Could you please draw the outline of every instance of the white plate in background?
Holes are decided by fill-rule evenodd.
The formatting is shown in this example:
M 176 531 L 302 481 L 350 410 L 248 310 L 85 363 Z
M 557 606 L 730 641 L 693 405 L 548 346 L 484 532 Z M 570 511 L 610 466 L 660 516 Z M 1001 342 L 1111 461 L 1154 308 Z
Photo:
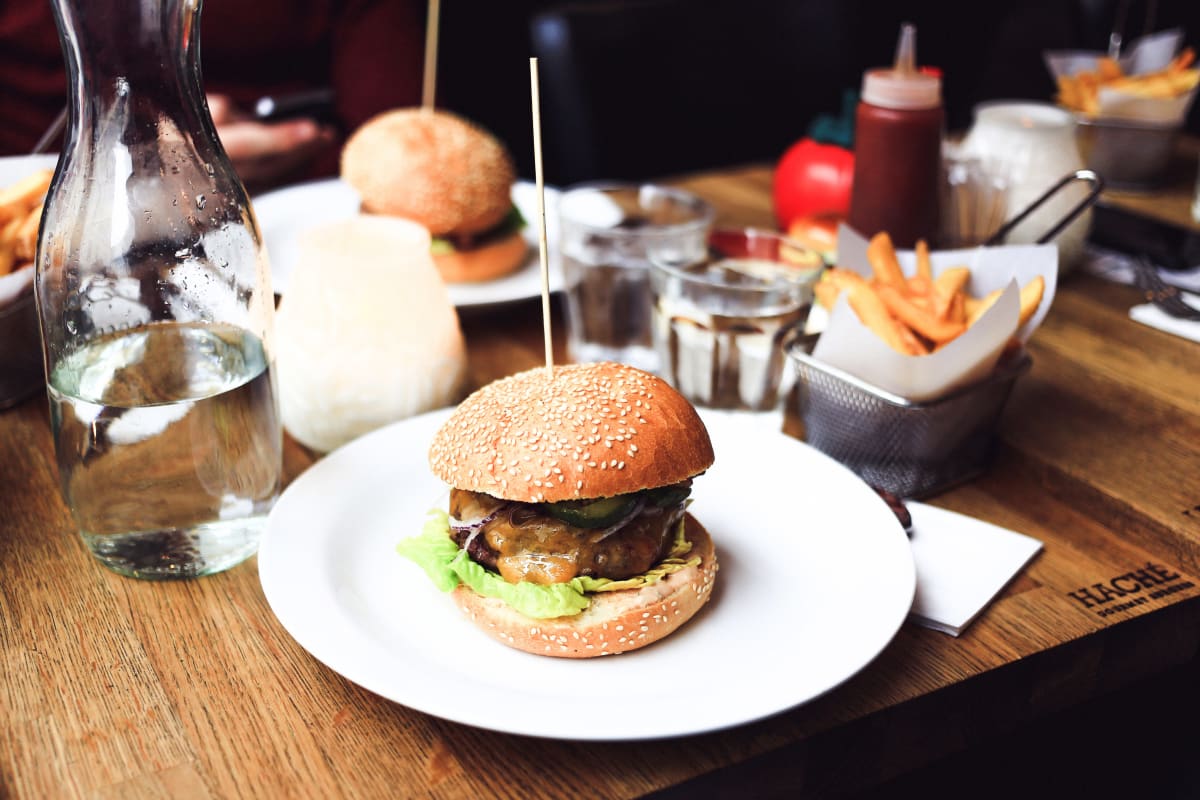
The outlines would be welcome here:
M 864 482 L 834 460 L 781 433 L 768 433 L 733 416 L 701 412 L 714 443 L 716 464 L 695 481 L 691 511 L 711 533 L 721 563 L 712 601 L 676 633 L 647 648 L 611 657 L 573 661 L 532 655 L 503 646 L 473 626 L 414 564 L 395 553 L 396 542 L 418 533 L 428 510 L 444 501 L 446 487 L 429 472 L 426 455 L 432 436 L 450 412 L 444 409 L 390 425 L 357 439 L 313 465 L 289 486 L 272 511 L 258 557 L 260 579 L 272 611 L 298 643 L 335 672 L 378 695 L 431 715 L 482 728 L 526 735 L 578 740 L 636 740 L 693 734 L 746 723 L 795 707 L 832 689 L 866 666 L 889 643 L 908 614 L 915 592 L 915 571 L 908 540 L 892 512 Z
M 251 198 L 271 263 L 273 291 L 281 296 L 286 293 L 288 279 L 298 259 L 298 237 L 306 230 L 329 221 L 348 218 L 358 213 L 360 202 L 357 192 L 339 178 L 333 178 L 299 184 L 271 191 Z M 541 296 L 541 279 L 538 237 L 536 185 L 520 180 L 512 188 L 512 199 L 527 223 L 523 233 L 530 246 L 529 256 L 523 266 L 509 275 L 485 282 L 448 284 L 450 299 L 458 308 L 496 304 Z M 559 259 L 555 251 L 557 240 L 556 188 L 545 187 L 546 218 L 551 292 L 561 287 Z

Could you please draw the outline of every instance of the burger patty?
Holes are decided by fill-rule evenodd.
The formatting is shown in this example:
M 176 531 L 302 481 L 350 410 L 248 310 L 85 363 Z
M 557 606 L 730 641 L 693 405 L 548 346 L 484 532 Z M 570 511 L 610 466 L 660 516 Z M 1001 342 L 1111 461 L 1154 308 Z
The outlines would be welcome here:
M 539 505 L 500 500 L 485 494 L 453 489 L 450 496 L 450 515 L 455 520 L 487 520 L 477 525 L 452 525 L 451 534 L 460 548 L 465 548 L 473 560 L 498 573 L 508 582 L 527 581 L 542 584 L 563 583 L 581 575 L 618 580 L 641 574 L 663 559 L 673 546 L 675 526 L 684 513 L 685 504 L 682 500 L 664 507 L 644 502 L 630 518 L 614 528 L 592 529 L 577 527 L 545 513 Z

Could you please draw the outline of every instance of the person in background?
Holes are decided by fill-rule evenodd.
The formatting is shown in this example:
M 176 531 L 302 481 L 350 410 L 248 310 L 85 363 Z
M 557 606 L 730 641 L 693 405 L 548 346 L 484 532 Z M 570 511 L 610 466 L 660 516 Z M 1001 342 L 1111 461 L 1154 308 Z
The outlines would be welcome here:
M 423 62 L 425 3 L 418 0 L 204 0 L 201 16 L 201 54 L 203 78 L 213 119 L 226 150 L 250 191 L 336 174 L 340 147 L 346 136 L 373 115 L 390 108 L 416 105 L 420 102 Z M 61 112 L 66 102 L 67 78 L 50 0 L 0 3 L 0 155 L 28 154 Z M 325 113 L 272 122 L 261 122 L 251 113 L 258 98 L 275 97 L 316 89 L 332 89 L 332 107 Z M 61 140 L 57 136 L 47 149 L 57 153 Z

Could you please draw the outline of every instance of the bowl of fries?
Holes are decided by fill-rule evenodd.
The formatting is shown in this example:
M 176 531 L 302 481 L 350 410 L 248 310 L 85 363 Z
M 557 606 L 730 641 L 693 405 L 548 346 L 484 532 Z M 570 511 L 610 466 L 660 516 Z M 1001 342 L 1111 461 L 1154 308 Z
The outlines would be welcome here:
M 16 404 L 41 388 L 44 379 L 41 352 L 39 327 L 33 291 L 33 265 L 42 206 L 56 160 L 55 156 L 0 157 L 0 409 Z
M 913 252 L 896 252 L 886 232 L 866 239 L 845 227 L 839 232 L 838 263 L 826 271 L 814 288 L 818 306 L 828 314 L 823 330 L 794 338 L 787 348 L 797 370 L 796 399 L 807 442 L 850 467 L 870 484 L 905 497 L 926 497 L 981 472 L 990 457 L 996 426 L 1014 383 L 1033 363 L 1023 346 L 1047 314 L 1058 278 L 1057 249 L 1052 245 L 1010 245 L 932 252 L 921 241 Z
M 1200 85 L 1200 68 L 1195 66 L 1195 52 L 1188 47 L 1172 55 L 1164 51 L 1157 59 L 1118 60 L 1107 56 L 1083 53 L 1047 55 L 1047 60 L 1057 84 L 1056 103 L 1075 114 L 1081 152 L 1088 167 L 1098 172 L 1112 188 L 1132 190 L 1154 188 L 1165 179 L 1177 139 Z

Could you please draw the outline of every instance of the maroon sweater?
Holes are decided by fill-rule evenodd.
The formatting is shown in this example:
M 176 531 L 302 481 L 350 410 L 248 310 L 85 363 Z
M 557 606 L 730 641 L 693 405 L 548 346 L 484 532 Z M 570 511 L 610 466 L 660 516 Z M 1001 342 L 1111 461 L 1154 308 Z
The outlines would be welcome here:
M 420 104 L 423 57 L 425 1 L 407 0 L 204 0 L 201 18 L 201 53 L 205 90 L 226 93 L 248 109 L 259 96 L 329 85 L 336 91 L 337 112 L 343 135 L 377 112 L 390 108 Z M 24 0 L 0 3 L 0 155 L 27 154 L 66 103 L 66 81 L 62 53 L 49 0 Z M 336 173 L 336 147 L 315 167 L 313 176 Z

